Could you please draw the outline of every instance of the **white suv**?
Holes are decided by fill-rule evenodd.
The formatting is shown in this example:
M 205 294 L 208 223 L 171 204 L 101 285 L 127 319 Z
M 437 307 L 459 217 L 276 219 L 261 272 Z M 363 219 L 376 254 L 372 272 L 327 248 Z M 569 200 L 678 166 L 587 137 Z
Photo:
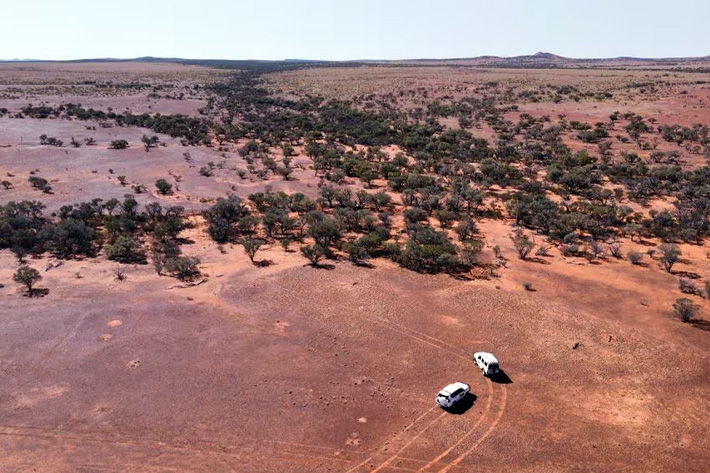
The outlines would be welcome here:
M 477 365 L 482 371 L 485 376 L 490 376 L 498 374 L 500 370 L 500 365 L 498 361 L 493 354 L 485 352 L 478 352 L 474 354 L 474 360 Z
M 436 398 L 436 402 L 443 408 L 448 409 L 452 407 L 467 396 L 470 391 L 470 386 L 464 383 L 456 382 L 445 387 L 439 392 Z

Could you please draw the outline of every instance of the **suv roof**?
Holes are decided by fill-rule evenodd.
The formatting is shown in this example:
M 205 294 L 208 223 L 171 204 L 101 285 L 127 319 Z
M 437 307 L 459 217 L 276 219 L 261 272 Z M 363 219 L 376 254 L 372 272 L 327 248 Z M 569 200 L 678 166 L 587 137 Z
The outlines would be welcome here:
M 439 395 L 449 396 L 455 392 L 460 389 L 469 390 L 470 390 L 470 386 L 464 383 L 458 382 L 456 382 L 448 385 L 439 392 Z

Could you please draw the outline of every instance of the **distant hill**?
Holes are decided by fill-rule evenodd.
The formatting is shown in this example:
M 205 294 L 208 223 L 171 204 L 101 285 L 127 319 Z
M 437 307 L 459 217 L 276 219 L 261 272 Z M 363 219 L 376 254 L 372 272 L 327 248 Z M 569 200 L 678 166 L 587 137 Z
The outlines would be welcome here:
M 128 59 L 110 58 L 96 58 L 61 61 L 48 61 L 33 59 L 0 60 L 0 63 L 29 63 L 33 62 L 76 63 L 133 62 L 156 63 L 176 63 L 214 67 L 239 68 L 267 67 L 320 66 L 348 66 L 367 64 L 394 65 L 447 65 L 516 68 L 561 68 L 633 66 L 699 67 L 706 68 L 710 66 L 710 56 L 698 57 L 664 58 L 642 58 L 625 56 L 613 58 L 569 58 L 546 52 L 538 52 L 531 55 L 504 57 L 490 55 L 466 58 L 385 60 L 330 61 L 292 58 L 283 60 L 247 60 L 162 58 L 149 56 Z

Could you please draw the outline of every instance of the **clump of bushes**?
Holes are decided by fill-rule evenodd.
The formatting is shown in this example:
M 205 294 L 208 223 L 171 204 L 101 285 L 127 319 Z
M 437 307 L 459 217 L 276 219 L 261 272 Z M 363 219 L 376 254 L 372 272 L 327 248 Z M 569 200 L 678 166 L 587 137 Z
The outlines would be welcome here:
M 674 312 L 683 322 L 688 323 L 696 316 L 700 309 L 693 301 L 687 298 L 678 298 L 673 305 Z
M 111 149 L 118 150 L 122 150 L 127 149 L 129 146 L 129 142 L 123 139 L 118 139 L 116 140 L 112 140 L 109 145 L 110 150 Z

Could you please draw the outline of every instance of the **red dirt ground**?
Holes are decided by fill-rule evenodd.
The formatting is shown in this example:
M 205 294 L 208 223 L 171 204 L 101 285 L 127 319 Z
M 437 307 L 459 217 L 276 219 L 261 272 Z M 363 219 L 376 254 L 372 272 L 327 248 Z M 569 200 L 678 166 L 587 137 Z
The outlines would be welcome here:
M 9 251 L 0 251 L 0 395 L 0 473 L 49 472 L 340 472 L 567 472 L 571 471 L 706 472 L 710 463 L 709 332 L 674 319 L 671 306 L 678 295 L 677 280 L 646 256 L 647 268 L 610 258 L 594 261 L 564 257 L 554 248 L 547 257 L 518 261 L 511 240 L 511 221 L 485 221 L 478 223 L 487 245 L 483 257 L 490 260 L 493 246 L 499 245 L 507 263 L 492 280 L 463 280 L 444 275 L 419 275 L 378 259 L 370 269 L 336 261 L 331 269 L 314 269 L 299 255 L 271 245 L 256 256 L 273 262 L 268 268 L 251 266 L 241 247 L 227 245 L 222 255 L 200 225 L 185 235 L 195 242 L 182 248 L 187 255 L 200 257 L 205 283 L 188 287 L 172 278 L 158 277 L 150 266 L 126 266 L 127 281 L 114 280 L 116 264 L 100 258 L 65 262 L 45 271 L 50 256 L 28 261 L 42 272 L 46 298 L 26 298 L 11 278 L 17 264 Z M 0 119 L 0 156 L 0 174 L 12 173 L 15 189 L 0 192 L 0 202 L 33 198 L 45 201 L 50 209 L 92 197 L 122 197 L 130 188 L 119 186 L 115 175 L 148 186 L 171 170 L 185 178 L 175 196 L 138 195 L 142 203 L 157 200 L 198 210 L 215 198 L 232 191 L 244 196 L 266 186 L 315 194 L 313 170 L 298 170 L 292 182 L 241 180 L 231 168 L 245 165 L 235 151 L 182 147 L 177 140 L 161 137 L 167 146 L 144 152 L 137 143 L 146 130 L 115 128 L 86 132 L 83 122 Z M 470 383 L 476 402 L 459 416 L 435 408 L 436 391 L 454 380 Z M 710 278 L 709 245 L 682 245 L 683 261 L 673 269 Z M 500 358 L 508 382 L 494 382 L 483 377 L 470 358 L 473 351 L 492 351 Z M 40 133 L 61 138 L 94 136 L 98 146 L 54 149 L 37 145 Z M 52 196 L 30 189 L 26 179 L 34 168 L 56 188 Z M 223 160 L 228 163 L 210 179 L 198 175 L 199 166 Z M 137 145 L 126 151 L 106 150 L 107 142 L 120 136 Z M 647 248 L 624 239 L 624 251 Z M 710 304 L 695 296 L 706 315 Z M 182 158 L 186 150 L 195 158 L 191 165 Z M 536 291 L 524 291 L 524 281 L 532 282 Z

